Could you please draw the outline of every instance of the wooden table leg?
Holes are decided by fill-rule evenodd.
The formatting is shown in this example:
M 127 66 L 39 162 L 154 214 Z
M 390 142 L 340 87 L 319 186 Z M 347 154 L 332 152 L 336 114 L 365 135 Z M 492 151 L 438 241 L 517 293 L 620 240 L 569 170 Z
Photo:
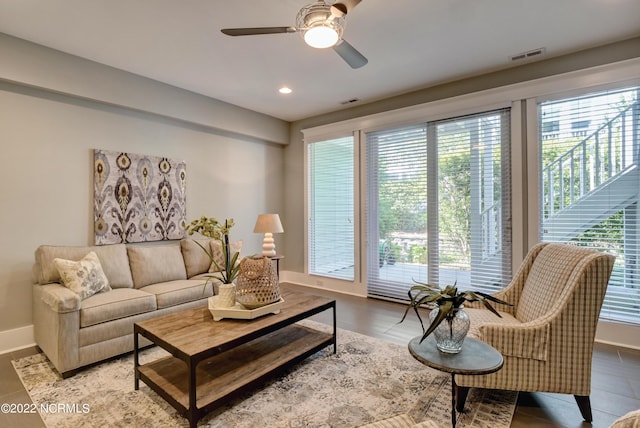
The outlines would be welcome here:
M 196 397 L 196 364 L 190 360 L 188 363 L 189 375 L 189 382 L 188 386 L 189 390 L 189 407 L 188 411 L 189 417 L 189 422 L 190 428 L 196 428 L 198 418 L 197 414 Z
M 139 390 L 139 369 L 138 371 L 139 363 L 139 343 L 138 332 L 134 330 L 134 388 L 135 390 Z

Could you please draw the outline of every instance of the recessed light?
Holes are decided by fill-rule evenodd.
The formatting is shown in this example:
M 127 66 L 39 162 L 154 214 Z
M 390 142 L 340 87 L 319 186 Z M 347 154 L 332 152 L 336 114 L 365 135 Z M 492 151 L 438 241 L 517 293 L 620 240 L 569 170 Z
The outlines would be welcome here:
M 292 93 L 292 89 L 291 89 L 288 87 L 284 86 L 279 89 L 279 92 L 282 94 L 288 94 Z

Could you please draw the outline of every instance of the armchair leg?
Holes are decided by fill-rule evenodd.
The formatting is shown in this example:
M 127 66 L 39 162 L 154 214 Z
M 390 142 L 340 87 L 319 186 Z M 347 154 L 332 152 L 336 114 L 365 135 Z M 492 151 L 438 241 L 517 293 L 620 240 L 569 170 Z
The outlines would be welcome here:
M 463 412 L 466 401 L 469 391 L 470 388 L 456 385 L 456 411 L 459 412 Z
M 586 422 L 592 422 L 592 414 L 589 396 L 584 396 L 574 395 L 576 401 L 581 413 L 583 417 Z

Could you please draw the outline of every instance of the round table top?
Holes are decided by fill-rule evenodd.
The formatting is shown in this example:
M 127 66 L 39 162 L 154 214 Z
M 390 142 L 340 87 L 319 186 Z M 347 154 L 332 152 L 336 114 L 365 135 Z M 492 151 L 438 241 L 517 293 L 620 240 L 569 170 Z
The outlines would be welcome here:
M 491 346 L 481 341 L 469 337 L 465 338 L 461 351 L 457 354 L 450 354 L 441 352 L 437 349 L 434 337 L 430 335 L 420 344 L 421 336 L 413 338 L 409 343 L 408 348 L 413 357 L 422 363 L 428 366 L 448 373 L 468 375 L 480 375 L 492 373 L 497 371 L 502 367 L 504 362 L 501 353 Z

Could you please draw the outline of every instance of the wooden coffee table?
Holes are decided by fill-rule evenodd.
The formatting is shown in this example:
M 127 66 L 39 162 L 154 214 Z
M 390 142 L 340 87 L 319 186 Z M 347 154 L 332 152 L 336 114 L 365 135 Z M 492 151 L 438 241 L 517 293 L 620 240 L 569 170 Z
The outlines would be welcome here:
M 135 389 L 139 390 L 139 380 L 143 381 L 189 420 L 190 427 L 196 427 L 198 420 L 215 408 L 244 392 L 262 384 L 268 378 L 330 345 L 336 350 L 336 300 L 300 292 L 282 291 L 284 301 L 279 314 L 271 314 L 252 320 L 225 319 L 215 322 L 207 308 L 187 310 L 172 314 L 134 323 L 134 355 Z M 172 354 L 144 365 L 139 365 L 139 334 Z M 294 324 L 299 321 L 329 309 L 333 309 L 333 334 Z

